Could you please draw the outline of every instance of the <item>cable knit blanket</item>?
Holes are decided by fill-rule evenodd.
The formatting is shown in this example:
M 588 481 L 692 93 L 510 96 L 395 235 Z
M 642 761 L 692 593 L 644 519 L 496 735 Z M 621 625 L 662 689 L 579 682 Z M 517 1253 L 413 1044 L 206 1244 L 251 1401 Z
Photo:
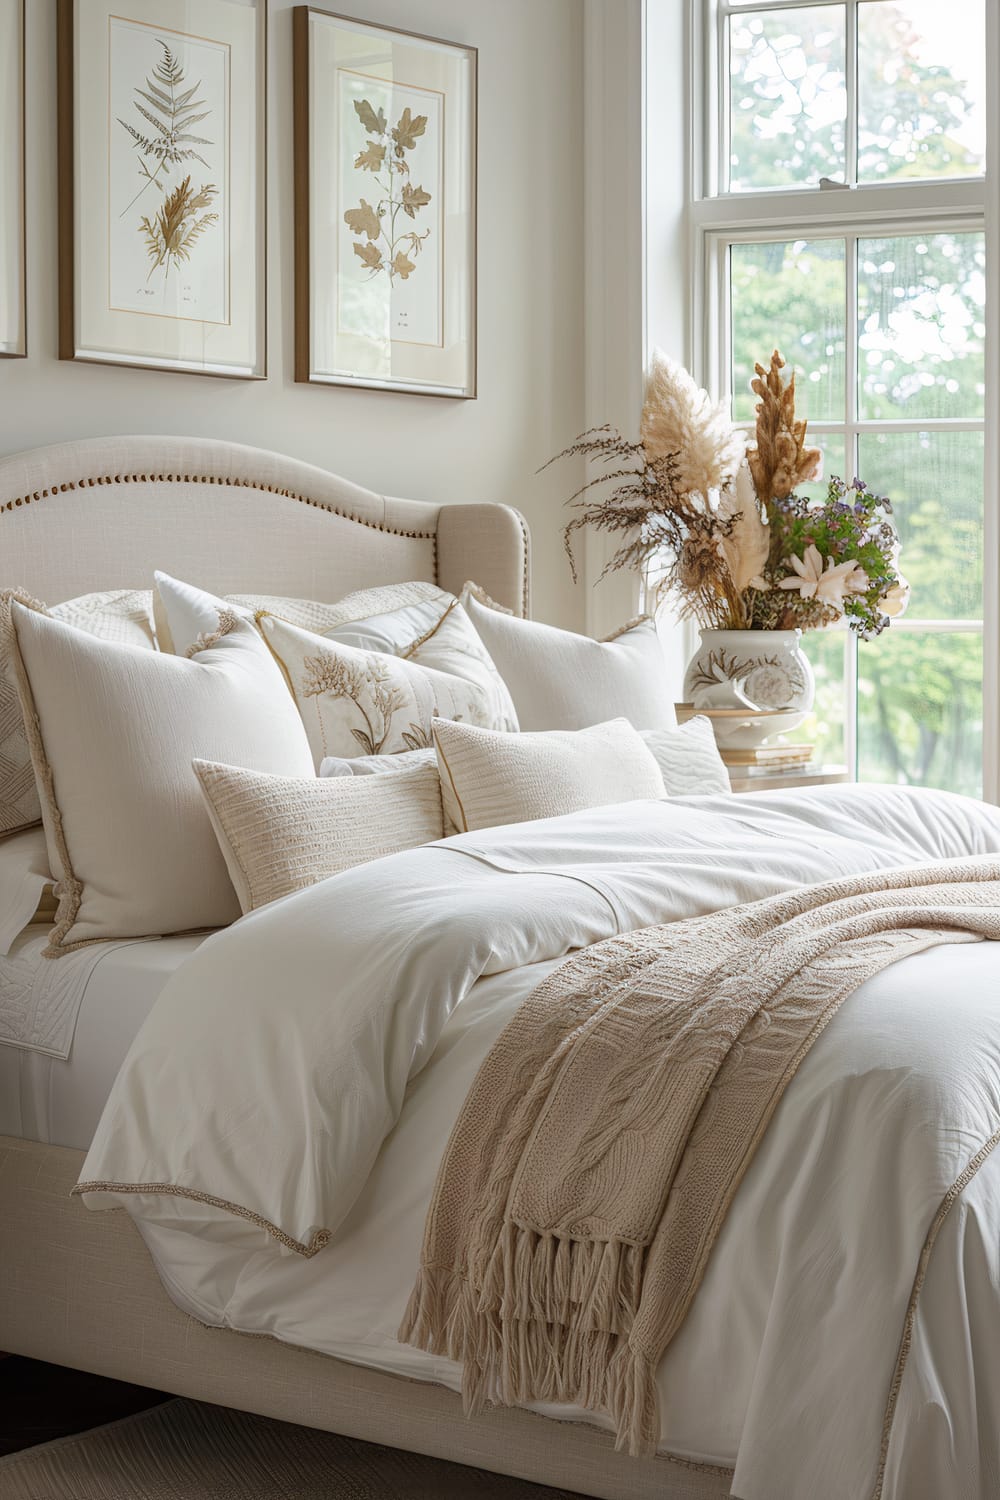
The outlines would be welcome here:
M 634 1453 L 653 1451 L 660 1433 L 655 1370 L 693 1300 L 725 1214 L 780 1099 L 805 1054 L 847 996 L 883 967 L 934 944 L 1000 938 L 1000 858 L 958 860 L 842 879 L 690 920 L 644 929 L 598 943 L 566 961 L 523 1005 L 484 1061 L 445 1150 L 427 1218 L 420 1270 L 399 1335 L 400 1340 L 462 1362 L 465 1407 L 566 1401 L 611 1415 L 619 1445 Z

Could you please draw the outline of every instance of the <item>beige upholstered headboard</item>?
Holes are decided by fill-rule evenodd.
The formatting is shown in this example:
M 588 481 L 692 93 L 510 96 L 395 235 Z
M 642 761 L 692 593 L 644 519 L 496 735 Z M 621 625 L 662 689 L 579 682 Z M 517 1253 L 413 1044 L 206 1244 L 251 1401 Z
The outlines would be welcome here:
M 83 439 L 0 458 L 0 588 L 20 587 L 51 604 L 97 589 L 150 587 L 155 567 L 215 592 L 265 592 L 332 601 L 353 590 L 385 582 L 426 579 L 454 592 L 470 577 L 519 616 L 529 609 L 529 537 L 523 518 L 512 508 L 490 503 L 443 505 L 384 497 L 320 469 L 279 454 L 223 441 L 154 436 Z

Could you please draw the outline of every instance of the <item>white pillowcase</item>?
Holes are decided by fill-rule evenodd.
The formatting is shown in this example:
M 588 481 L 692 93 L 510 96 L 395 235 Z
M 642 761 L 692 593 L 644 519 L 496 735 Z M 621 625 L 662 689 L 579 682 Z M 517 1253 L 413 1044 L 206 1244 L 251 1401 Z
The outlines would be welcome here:
M 432 766 L 436 778 L 439 772 L 435 748 L 431 746 L 394 754 L 361 756 L 354 758 L 326 757 L 320 764 L 318 776 L 328 778 L 390 774 L 411 769 L 418 766 Z M 444 827 L 444 836 L 450 836 L 460 831 L 446 815 Z
M 661 772 L 667 795 L 702 795 L 719 794 L 732 795 L 732 786 L 726 766 L 719 752 L 711 722 L 705 716 L 695 716 L 678 728 L 643 732 L 642 738 L 656 760 Z
M 28 924 L 39 917 L 39 905 L 53 879 L 49 869 L 45 833 L 41 827 L 34 827 L 16 833 L 0 841 L 0 956 L 6 956 L 14 940 Z
M 386 654 L 355 649 L 290 625 L 278 617 L 261 614 L 257 623 L 287 678 L 310 739 L 317 767 L 326 757 L 385 754 L 429 746 L 431 721 L 436 716 L 483 725 L 492 723 L 493 700 L 485 686 Z
M 13 655 L 14 648 L 11 604 L 15 601 L 73 625 L 101 639 L 136 645 L 154 651 L 150 591 L 120 590 L 88 594 L 48 609 L 20 590 L 0 591 L 0 835 L 39 822 L 41 811 L 18 694 Z
M 436 765 L 411 766 L 398 774 L 357 778 L 288 778 L 197 760 L 194 764 L 221 850 L 244 913 L 355 866 L 442 838 L 444 832 L 440 786 Z
M 568 814 L 578 810 L 645 798 L 662 799 L 665 794 L 663 779 L 655 759 L 638 733 L 622 718 L 576 731 L 503 733 L 436 719 L 433 725 L 445 813 L 462 832 Z
M 102 641 L 15 603 L 12 607 L 16 641 L 15 664 L 42 807 L 50 868 L 58 881 L 59 907 L 48 950 L 53 957 L 87 941 L 145 936 L 224 925 L 239 915 L 239 907 L 191 766 L 194 758 L 208 757 L 274 773 L 309 777 L 313 769 L 307 737 L 279 670 L 253 627 L 235 618 L 218 618 L 215 643 L 191 660 Z
M 653 619 L 641 619 L 604 642 L 506 613 L 490 603 L 471 585 L 467 585 L 462 598 L 470 619 L 510 691 L 522 730 L 574 730 L 621 716 L 639 730 L 674 728 L 677 722 L 667 687 L 664 657 Z

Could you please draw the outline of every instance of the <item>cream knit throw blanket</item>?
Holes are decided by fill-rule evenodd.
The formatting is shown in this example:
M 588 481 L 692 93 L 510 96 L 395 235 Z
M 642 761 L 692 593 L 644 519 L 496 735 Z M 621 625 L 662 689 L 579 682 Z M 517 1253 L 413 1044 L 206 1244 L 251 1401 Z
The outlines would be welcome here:
M 801 1060 L 843 1001 L 869 976 L 901 958 L 937 943 L 1000 937 L 1000 858 L 979 857 L 843 879 L 713 914 L 606 940 L 569 959 L 526 1000 L 484 1061 L 445 1149 L 426 1223 L 420 1270 L 399 1334 L 400 1340 L 462 1362 L 465 1410 L 538 1401 L 570 1403 L 611 1414 L 619 1445 L 634 1453 L 654 1451 L 659 1435 L 656 1367 L 692 1303 L 723 1218 L 774 1110 Z

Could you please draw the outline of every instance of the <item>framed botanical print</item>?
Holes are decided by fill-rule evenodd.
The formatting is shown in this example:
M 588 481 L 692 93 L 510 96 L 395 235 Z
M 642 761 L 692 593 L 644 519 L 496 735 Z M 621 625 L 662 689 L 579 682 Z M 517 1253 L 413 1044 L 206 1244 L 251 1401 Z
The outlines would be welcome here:
M 58 0 L 60 358 L 259 379 L 266 374 L 265 212 L 266 58 L 267 0 Z
M 477 49 L 351 19 L 307 6 L 297 6 L 293 18 L 294 52 L 296 294 L 296 380 L 467 398 L 476 395 L 476 173 Z
M 0 356 L 17 357 L 26 355 L 25 237 L 25 0 L 0 0 Z

